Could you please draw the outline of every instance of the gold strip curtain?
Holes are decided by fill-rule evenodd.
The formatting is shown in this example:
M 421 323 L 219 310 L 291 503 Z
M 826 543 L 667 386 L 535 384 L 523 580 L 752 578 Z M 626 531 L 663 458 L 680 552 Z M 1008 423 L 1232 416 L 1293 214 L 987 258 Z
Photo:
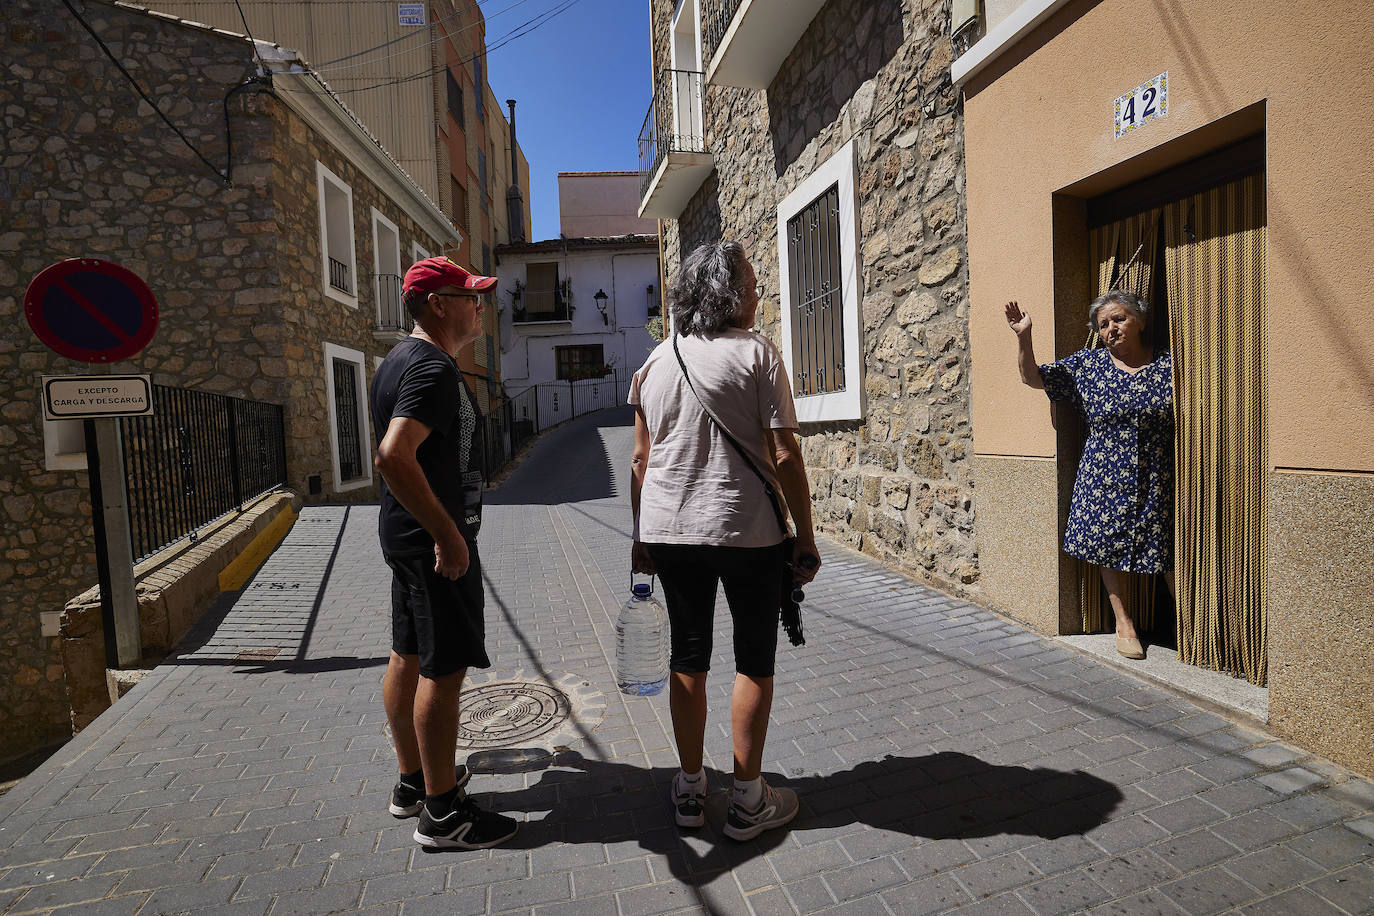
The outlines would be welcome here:
M 1090 233 L 1090 256 L 1096 267 L 1093 277 L 1092 299 L 1114 288 L 1127 290 L 1150 300 L 1153 287 L 1161 209 L 1153 210 L 1100 227 Z M 1098 567 L 1074 558 L 1084 633 L 1106 632 L 1113 616 L 1106 603 Z M 1126 609 L 1141 631 L 1153 628 L 1155 615 L 1154 576 L 1123 574 L 1127 585 Z M 1101 345 L 1096 329 L 1089 329 L 1084 349 L 1096 348 Z
M 1267 681 L 1267 607 L 1265 590 L 1267 441 L 1265 383 L 1266 240 L 1264 175 L 1254 175 L 1210 190 L 1165 207 L 1166 279 L 1170 307 L 1177 415 L 1176 458 L 1176 553 L 1179 656 L 1186 663 L 1235 674 L 1261 686 Z

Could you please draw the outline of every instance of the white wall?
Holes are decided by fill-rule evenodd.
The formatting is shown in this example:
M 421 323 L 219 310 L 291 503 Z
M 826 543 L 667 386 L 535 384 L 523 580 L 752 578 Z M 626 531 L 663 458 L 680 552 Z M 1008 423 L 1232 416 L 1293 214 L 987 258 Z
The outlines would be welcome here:
M 508 391 L 514 394 L 531 385 L 556 381 L 555 346 L 602 344 L 606 362 L 618 370 L 637 370 L 656 343 L 645 329 L 648 306 L 659 302 L 657 247 L 645 249 L 617 250 L 571 248 L 567 251 L 502 253 L 498 267 L 502 374 Z M 524 283 L 527 263 L 558 262 L 560 282 L 571 277 L 574 309 L 572 321 L 532 324 L 512 322 L 512 291 L 516 280 Z M 598 310 L 594 297 L 599 289 L 607 293 L 606 321 Z

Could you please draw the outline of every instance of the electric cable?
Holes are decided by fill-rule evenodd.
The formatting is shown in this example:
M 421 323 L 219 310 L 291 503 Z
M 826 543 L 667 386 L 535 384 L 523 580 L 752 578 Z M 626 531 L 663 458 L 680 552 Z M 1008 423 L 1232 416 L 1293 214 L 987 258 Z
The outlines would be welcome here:
M 117 58 L 88 22 L 82 17 L 69 0 L 61 0 L 72 15 L 90 35 L 142 98 L 177 135 L 192 152 L 224 182 L 225 186 L 229 187 L 229 177 L 210 161 L 170 119 Z
M 390 40 L 377 46 L 328 61 L 318 66 L 311 66 L 315 72 L 337 72 L 371 65 L 420 50 L 420 46 L 399 51 L 392 54 L 338 67 L 331 65 L 367 54 L 415 37 L 421 33 L 413 33 Z M 441 41 L 452 38 L 478 26 L 474 23 L 452 31 L 438 34 L 428 42 L 427 46 L 431 47 Z M 525 3 L 530 0 L 515 0 L 517 1 L 489 15 L 484 15 L 484 20 L 488 22 L 495 17 Z M 428 27 L 430 31 L 434 31 L 434 27 L 459 15 L 456 13 L 450 16 L 437 20 Z
M 499 38 L 495 43 L 486 45 L 482 50 L 456 62 L 460 65 L 465 65 L 479 59 L 485 59 L 491 51 L 496 50 L 515 40 L 531 33 L 582 0 L 560 0 L 553 7 L 521 23 Z M 333 93 L 340 95 L 362 92 L 418 81 L 438 74 L 448 69 L 448 63 L 438 67 L 431 67 L 421 71 L 366 86 L 343 89 L 331 87 Z M 285 91 L 313 92 L 313 90 L 295 89 Z M 312 72 L 318 72 L 311 66 Z

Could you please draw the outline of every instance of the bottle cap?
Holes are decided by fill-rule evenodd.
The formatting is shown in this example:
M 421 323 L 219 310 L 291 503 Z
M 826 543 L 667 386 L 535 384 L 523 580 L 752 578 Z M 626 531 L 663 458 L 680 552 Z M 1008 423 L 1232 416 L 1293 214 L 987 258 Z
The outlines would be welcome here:
M 632 593 L 634 597 L 644 599 L 648 598 L 652 593 L 652 588 L 650 584 L 644 583 L 640 583 L 632 585 Z

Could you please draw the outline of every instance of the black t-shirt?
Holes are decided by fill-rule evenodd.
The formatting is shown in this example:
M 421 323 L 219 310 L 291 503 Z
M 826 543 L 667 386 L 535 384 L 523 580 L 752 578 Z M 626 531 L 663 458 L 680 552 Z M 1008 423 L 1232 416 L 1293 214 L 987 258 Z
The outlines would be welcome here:
M 481 495 L 483 483 L 484 426 L 474 398 L 454 360 L 433 343 L 411 336 L 395 346 L 376 371 L 370 390 L 373 427 L 379 443 L 395 416 L 415 419 L 433 430 L 417 449 L 416 458 L 431 488 L 469 543 L 475 540 L 481 521 Z M 433 553 L 434 539 L 396 499 L 382 479 L 379 533 L 383 553 L 394 556 Z

